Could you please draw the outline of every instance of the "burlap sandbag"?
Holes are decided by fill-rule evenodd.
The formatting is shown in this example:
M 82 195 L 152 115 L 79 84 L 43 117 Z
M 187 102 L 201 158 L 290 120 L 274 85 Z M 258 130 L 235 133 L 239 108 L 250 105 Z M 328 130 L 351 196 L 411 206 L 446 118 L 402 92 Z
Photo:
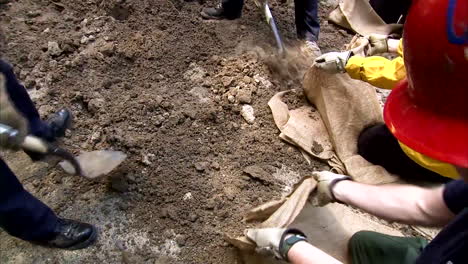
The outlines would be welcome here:
M 338 158 L 334 151 L 325 126 L 318 111 L 312 105 L 305 105 L 299 108 L 291 110 L 288 108 L 287 104 L 282 101 L 282 97 L 288 93 L 296 94 L 295 90 L 279 92 L 269 100 L 268 104 L 271 110 L 276 125 L 281 132 L 279 137 L 289 143 L 299 148 L 308 162 L 311 163 L 311 156 L 327 162 L 335 173 L 345 173 L 345 169 L 344 165 Z
M 353 31 L 363 36 L 366 36 L 373 33 L 388 35 L 394 33 L 400 33 L 402 29 L 402 25 L 398 24 L 386 24 L 373 9 L 368 0 L 345 0 L 338 5 L 336 9 L 331 12 L 328 19 L 333 23 L 345 28 Z
M 372 184 L 388 183 L 397 181 L 397 177 L 387 172 L 384 168 L 370 163 L 357 153 L 357 142 L 359 135 L 362 130 L 370 125 L 383 122 L 382 113 L 374 87 L 364 82 L 352 79 L 346 74 L 329 74 L 312 66 L 306 74 L 304 80 L 304 91 L 309 101 L 316 106 L 328 131 L 329 136 L 338 157 L 345 165 L 348 175 L 352 176 L 356 181 Z
M 304 177 L 293 189 L 293 191 L 287 196 L 280 200 L 266 203 L 249 211 L 243 221 L 263 221 L 258 227 L 287 227 L 293 222 L 300 213 L 308 200 L 310 193 L 315 189 L 317 182 L 311 177 Z M 226 240 L 241 250 L 252 251 L 255 249 L 255 244 L 249 240 L 244 236 L 240 236 L 236 237 L 226 234 Z

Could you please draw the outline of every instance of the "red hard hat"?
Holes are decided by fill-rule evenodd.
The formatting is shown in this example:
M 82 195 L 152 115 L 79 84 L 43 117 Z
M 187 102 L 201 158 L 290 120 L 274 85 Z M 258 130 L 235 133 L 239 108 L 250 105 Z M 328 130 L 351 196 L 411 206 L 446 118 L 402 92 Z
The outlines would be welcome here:
M 407 79 L 396 86 L 389 96 L 384 111 L 384 117 L 387 125 L 397 139 L 412 149 L 435 159 L 450 163 L 461 167 L 468 168 L 468 0 L 414 0 L 405 22 L 403 37 L 403 48 Z

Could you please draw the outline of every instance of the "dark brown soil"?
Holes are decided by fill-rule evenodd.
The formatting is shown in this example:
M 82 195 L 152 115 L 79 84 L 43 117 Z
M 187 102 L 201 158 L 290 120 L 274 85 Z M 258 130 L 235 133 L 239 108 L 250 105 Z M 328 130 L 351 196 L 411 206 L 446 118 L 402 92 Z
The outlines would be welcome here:
M 309 165 L 298 151 L 280 140 L 267 103 L 276 92 L 293 88 L 301 90 L 300 80 L 285 80 L 271 73 L 258 51 L 272 52 L 273 38 L 252 1 L 247 1 L 242 19 L 234 21 L 204 21 L 199 17 L 200 3 L 177 0 L 97 0 L 79 1 L 25 0 L 0 6 L 2 30 L 0 56 L 13 64 L 19 77 L 28 88 L 44 117 L 62 107 L 70 107 L 75 117 L 75 126 L 62 145 L 74 152 L 102 149 L 121 150 L 128 155 L 127 161 L 108 179 L 95 183 L 82 178 L 67 176 L 59 169 L 49 167 L 42 177 L 28 178 L 28 189 L 46 202 L 60 215 L 91 222 L 99 227 L 103 235 L 96 246 L 70 255 L 57 251 L 45 251 L 16 240 L 0 245 L 0 263 L 17 263 L 11 250 L 16 249 L 24 254 L 26 263 L 240 263 L 236 251 L 223 240 L 223 233 L 241 234 L 246 225 L 240 221 L 245 211 L 266 201 L 280 197 L 289 183 L 274 175 L 285 173 L 305 175 L 313 169 L 327 167 L 319 162 Z M 294 14 L 290 4 L 271 1 L 272 10 L 285 40 L 291 44 L 295 41 Z M 322 27 L 320 45 L 324 51 L 341 48 L 350 37 L 327 24 L 325 17 L 331 7 L 321 6 Z M 256 119 L 253 124 L 247 124 L 240 114 L 242 102 L 253 105 Z M 141 243 L 124 241 L 124 234 L 142 232 L 146 239 Z M 250 165 L 263 172 L 261 179 L 243 172 Z M 177 250 L 170 251 L 166 241 L 175 241 Z M 117 209 L 102 205 L 117 200 Z M 52 199 L 50 195 L 60 190 L 60 200 Z M 59 50 L 54 50 L 50 42 L 57 42 Z M 214 5 L 216 1 L 206 1 L 205 6 Z M 125 217 L 112 217 L 114 211 Z M 115 224 L 122 228 L 109 230 Z M 9 237 L 2 233 L 0 240 Z M 118 223 L 107 223 L 106 218 Z

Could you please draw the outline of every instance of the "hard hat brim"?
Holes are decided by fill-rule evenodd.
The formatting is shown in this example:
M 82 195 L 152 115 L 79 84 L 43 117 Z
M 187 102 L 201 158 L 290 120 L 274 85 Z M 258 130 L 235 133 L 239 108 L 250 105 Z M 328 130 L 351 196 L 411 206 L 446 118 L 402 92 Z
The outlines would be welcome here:
M 435 159 L 468 169 L 468 117 L 460 118 L 454 118 L 446 115 L 442 115 L 417 106 L 410 96 L 410 89 L 406 80 L 403 80 L 393 89 L 388 98 L 384 108 L 384 119 L 387 126 L 395 137 L 401 142 L 416 151 Z M 450 104 L 450 102 L 445 103 Z

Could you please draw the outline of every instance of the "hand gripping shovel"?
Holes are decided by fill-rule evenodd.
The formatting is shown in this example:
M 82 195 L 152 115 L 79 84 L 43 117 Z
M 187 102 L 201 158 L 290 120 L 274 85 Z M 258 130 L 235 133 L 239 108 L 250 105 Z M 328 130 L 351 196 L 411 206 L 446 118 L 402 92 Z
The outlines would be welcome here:
M 27 135 L 21 145 L 24 150 L 27 150 L 48 155 L 56 156 L 63 159 L 65 161 L 60 162 L 61 167 L 68 173 L 82 176 L 90 179 L 94 179 L 107 174 L 117 167 L 127 157 L 124 153 L 117 151 L 102 150 L 89 152 L 84 152 L 77 157 L 75 157 L 70 153 L 64 149 L 49 143 L 37 137 L 31 135 Z M 9 134 L 9 137 L 14 137 L 18 135 L 18 131 L 6 125 L 0 124 L 0 132 Z

